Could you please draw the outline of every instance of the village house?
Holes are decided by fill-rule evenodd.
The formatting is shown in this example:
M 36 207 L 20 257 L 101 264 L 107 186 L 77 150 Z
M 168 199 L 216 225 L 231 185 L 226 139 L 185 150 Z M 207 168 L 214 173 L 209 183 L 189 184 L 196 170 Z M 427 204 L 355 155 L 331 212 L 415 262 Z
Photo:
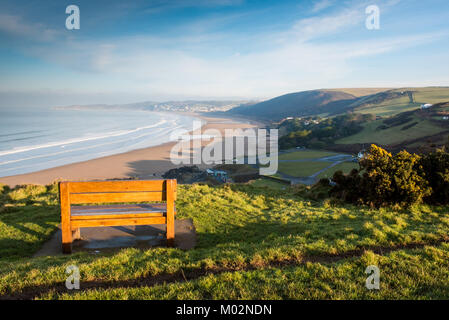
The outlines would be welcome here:
M 421 110 L 428 109 L 432 107 L 434 105 L 430 104 L 422 104 L 421 106 Z

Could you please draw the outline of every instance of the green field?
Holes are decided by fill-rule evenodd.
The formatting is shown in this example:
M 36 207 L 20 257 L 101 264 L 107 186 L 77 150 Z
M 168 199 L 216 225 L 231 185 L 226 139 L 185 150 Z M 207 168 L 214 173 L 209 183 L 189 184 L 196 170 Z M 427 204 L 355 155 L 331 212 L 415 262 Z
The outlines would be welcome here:
M 383 124 L 383 120 L 378 120 L 370 122 L 364 124 L 364 129 L 360 132 L 354 135 L 340 139 L 335 142 L 338 144 L 372 143 L 384 144 L 384 145 L 400 143 L 406 140 L 410 140 L 428 136 L 437 134 L 444 130 L 444 129 L 431 122 L 428 120 L 422 119 L 414 116 L 412 120 L 406 123 L 383 130 L 375 130 Z M 405 126 L 417 120 L 417 125 L 406 130 L 400 130 Z
M 449 100 L 449 87 L 445 87 L 439 88 L 435 87 L 427 88 L 411 89 L 415 91 L 416 91 L 414 95 L 415 101 L 421 103 L 429 103 L 433 104 L 441 102 L 448 102 Z
M 393 91 L 413 91 L 414 102 L 411 104 L 409 97 L 405 96 L 384 101 L 382 103 L 367 105 L 359 108 L 355 107 L 355 112 L 362 113 L 369 113 L 384 117 L 392 116 L 404 112 L 413 110 L 419 108 L 421 104 L 429 103 L 433 104 L 441 102 L 445 102 L 449 101 L 449 87 L 441 87 L 439 88 L 435 87 L 433 88 L 406 88 L 396 89 Z
M 400 97 L 402 98 L 393 99 L 383 102 L 383 103 L 365 106 L 362 108 L 357 108 L 354 110 L 358 113 L 367 114 L 375 114 L 382 117 L 395 115 L 399 113 L 416 109 L 422 104 L 418 103 L 410 103 L 409 97 Z
M 131 248 L 118 250 L 114 252 L 93 254 L 86 252 L 65 256 L 31 258 L 31 256 L 54 231 L 59 220 L 56 187 L 27 187 L 1 191 L 0 236 L 0 296 L 30 299 L 231 299 L 449 299 L 449 246 L 446 242 L 449 231 L 449 215 L 446 207 L 415 206 L 408 209 L 374 209 L 333 204 L 327 200 L 316 202 L 300 197 L 295 187 L 281 190 L 261 188 L 250 185 L 227 185 L 215 187 L 192 185 L 179 187 L 177 204 L 177 219 L 192 218 L 197 232 L 197 248 L 188 251 L 172 248 L 137 249 Z M 365 268 L 370 265 L 377 265 L 381 271 L 381 290 L 368 291 L 365 287 Z M 81 290 L 68 291 L 64 285 L 67 275 L 65 271 L 68 265 L 78 265 L 81 275 Z
M 323 161 L 303 161 L 301 162 L 285 162 L 279 163 L 278 170 L 279 172 L 295 177 L 308 177 L 321 170 L 331 165 L 333 162 Z
M 295 160 L 312 159 L 316 159 L 334 155 L 336 154 L 332 152 L 323 151 L 311 150 L 304 150 L 302 151 L 297 151 L 286 153 L 283 154 L 279 156 L 279 160 Z
M 343 162 L 323 172 L 318 175 L 318 179 L 325 178 L 332 178 L 335 172 L 340 171 L 340 170 L 344 173 L 348 173 L 353 169 L 358 169 L 359 165 L 357 163 L 351 162 Z

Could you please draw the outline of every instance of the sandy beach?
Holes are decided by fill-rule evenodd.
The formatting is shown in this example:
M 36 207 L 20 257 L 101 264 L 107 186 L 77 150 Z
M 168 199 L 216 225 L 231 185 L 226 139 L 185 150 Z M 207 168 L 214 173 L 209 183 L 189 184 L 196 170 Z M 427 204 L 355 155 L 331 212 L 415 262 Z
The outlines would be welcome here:
M 123 153 L 99 158 L 52 168 L 36 172 L 5 177 L 0 177 L 0 183 L 8 185 L 12 187 L 23 184 L 40 184 L 45 185 L 53 182 L 62 180 L 69 181 L 81 181 L 134 178 L 141 179 L 150 179 L 159 177 L 168 170 L 183 165 L 174 165 L 170 160 L 170 154 L 175 142 L 171 142 L 156 146 Z M 238 119 L 224 118 L 214 118 L 192 114 L 208 122 L 202 127 L 202 131 L 213 129 L 219 130 L 223 134 L 225 129 L 241 129 L 258 127 L 259 124 L 245 120 L 239 121 Z M 210 142 L 205 141 L 202 146 Z

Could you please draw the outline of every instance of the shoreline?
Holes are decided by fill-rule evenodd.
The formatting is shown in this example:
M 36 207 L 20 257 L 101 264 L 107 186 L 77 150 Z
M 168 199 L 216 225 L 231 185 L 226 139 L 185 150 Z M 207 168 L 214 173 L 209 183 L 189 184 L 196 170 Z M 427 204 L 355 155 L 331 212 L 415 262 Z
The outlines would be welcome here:
M 102 180 L 115 179 L 148 179 L 161 177 L 163 173 L 171 169 L 183 166 L 173 164 L 170 160 L 170 153 L 172 148 L 177 142 L 173 141 L 150 147 L 133 150 L 121 153 L 60 166 L 29 173 L 9 176 L 4 177 L 0 177 L 0 184 L 4 184 L 10 187 L 14 187 L 18 185 L 28 184 L 47 185 L 57 181 L 67 180 L 80 181 Z M 255 122 L 244 119 L 221 117 L 209 117 L 203 114 L 187 113 L 182 114 L 198 118 L 206 122 L 201 128 L 201 132 L 208 129 L 216 129 L 223 133 L 224 129 L 241 129 L 259 127 L 260 125 Z M 209 167 L 206 165 L 197 165 L 200 167 Z

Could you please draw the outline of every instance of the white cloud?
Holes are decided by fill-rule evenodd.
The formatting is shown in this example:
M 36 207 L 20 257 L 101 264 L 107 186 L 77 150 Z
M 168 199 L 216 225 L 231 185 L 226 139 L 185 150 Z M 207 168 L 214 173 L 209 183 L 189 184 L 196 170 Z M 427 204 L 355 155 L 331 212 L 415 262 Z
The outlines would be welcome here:
M 358 25 L 364 20 L 365 16 L 363 10 L 353 9 L 345 9 L 337 14 L 303 19 L 296 22 L 292 30 L 303 40 L 310 40 L 325 35 L 330 35 L 339 32 L 343 29 Z
M 50 28 L 46 27 L 42 24 L 38 23 L 32 23 L 25 21 L 20 17 L 15 15 L 0 14 L 0 31 L 9 35 L 15 36 L 19 36 L 37 41 L 51 41 L 55 39 L 59 32 Z
M 224 97 L 232 96 L 249 97 L 268 97 L 299 90 L 327 87 L 342 87 L 352 73 L 356 72 L 353 63 L 355 59 L 370 57 L 417 46 L 447 37 L 447 34 L 433 33 L 391 37 L 375 37 L 351 41 L 333 40 L 329 36 L 346 31 L 357 26 L 364 27 L 364 11 L 359 6 L 343 9 L 336 13 L 317 17 L 302 19 L 283 32 L 264 33 L 255 41 L 256 36 L 252 35 L 251 41 L 256 49 L 233 47 L 229 54 L 224 52 L 218 55 L 208 54 L 211 48 L 218 43 L 224 47 L 235 39 L 229 39 L 229 35 L 203 32 L 196 35 L 185 34 L 166 38 L 144 35 L 120 37 L 100 41 L 67 39 L 44 46 L 38 44 L 26 47 L 27 53 L 76 71 L 91 79 L 98 79 L 98 90 L 123 91 L 153 96 Z M 0 29 L 28 37 L 33 34 L 35 26 L 18 23 L 19 19 L 9 17 L 9 21 L 0 23 Z M 241 43 L 248 39 L 247 35 L 241 34 Z M 110 79 L 119 79 L 110 87 Z M 63 87 L 65 83 L 55 83 L 55 87 Z M 327 42 L 316 41 L 326 36 Z M 39 30 L 46 30 L 41 25 Z
M 313 7 L 312 9 L 312 13 L 316 13 L 328 8 L 333 5 L 333 1 L 329 0 L 322 0 L 315 2 Z

